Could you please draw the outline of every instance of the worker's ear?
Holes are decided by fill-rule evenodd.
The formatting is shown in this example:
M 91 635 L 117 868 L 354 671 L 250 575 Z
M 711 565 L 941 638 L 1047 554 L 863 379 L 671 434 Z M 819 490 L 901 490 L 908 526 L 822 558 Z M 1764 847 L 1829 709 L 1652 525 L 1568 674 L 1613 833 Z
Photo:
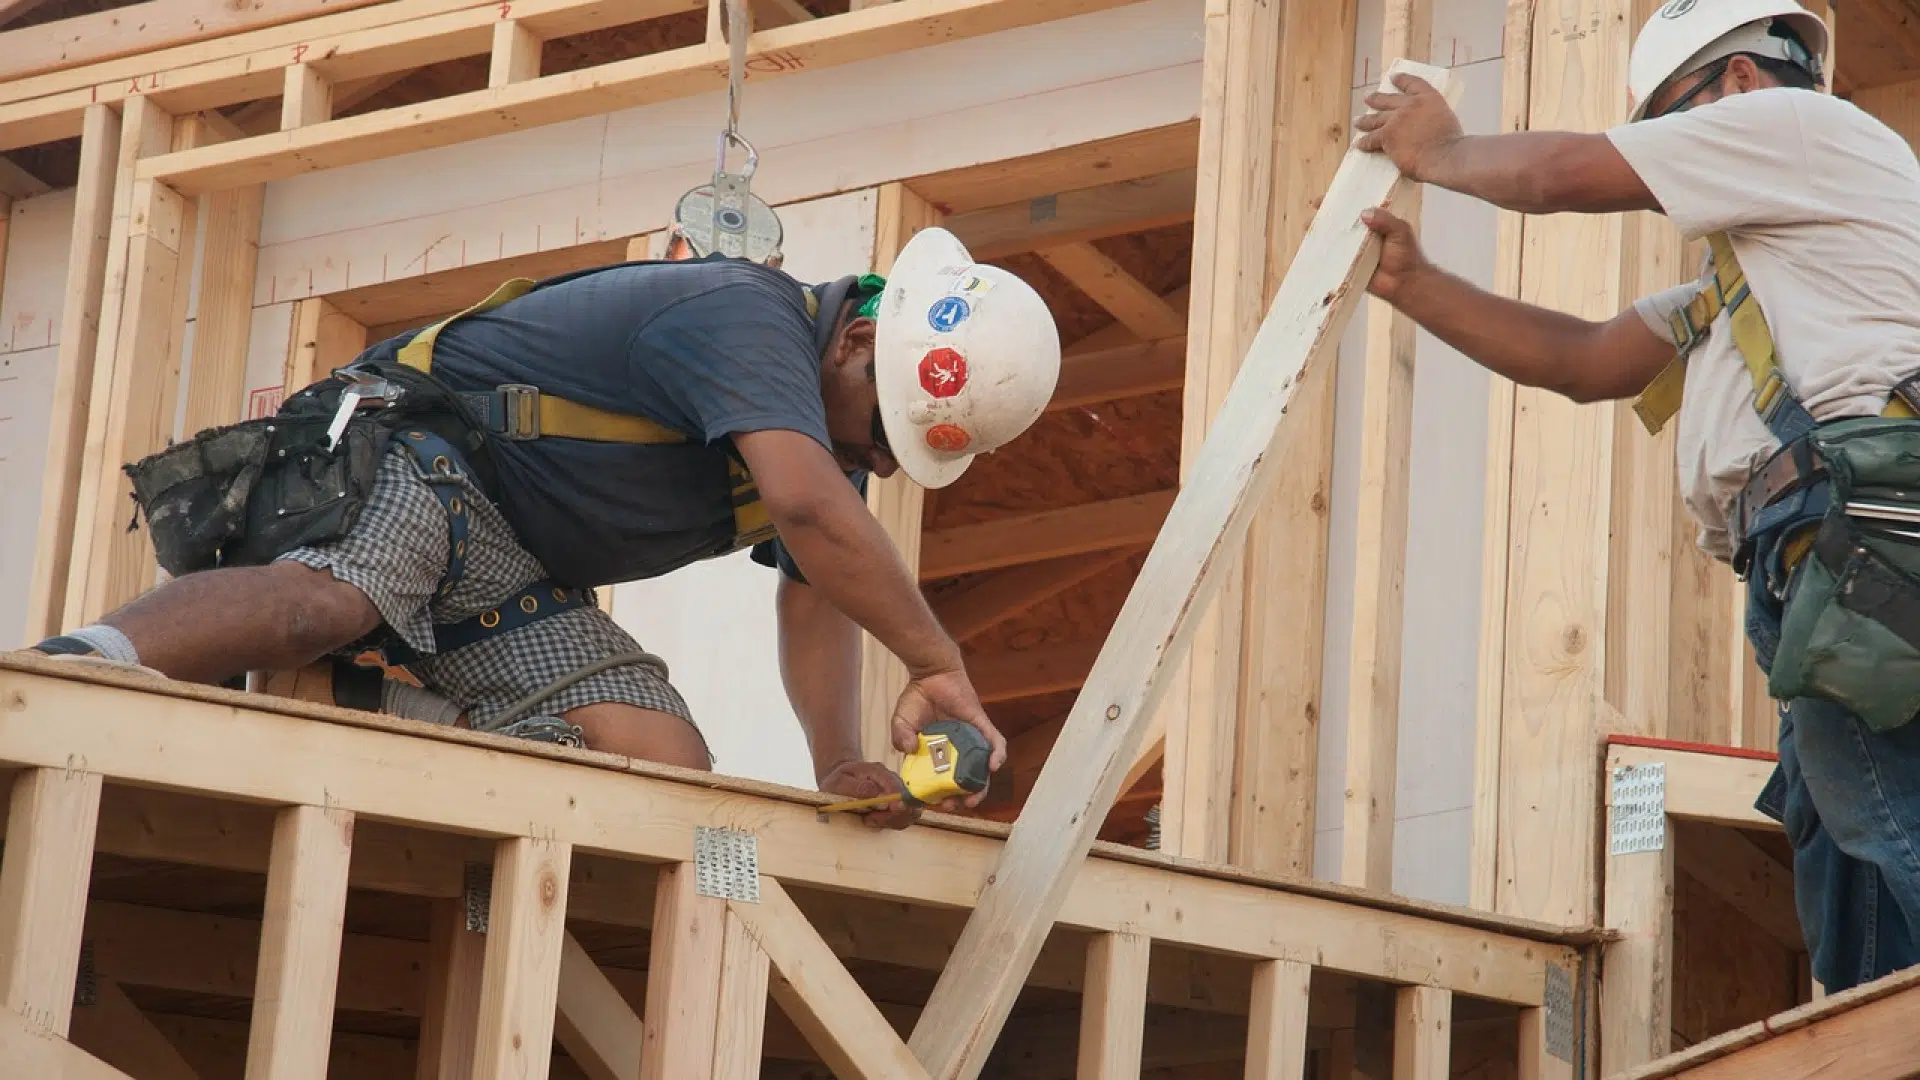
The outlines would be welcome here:
M 1732 83 L 1734 93 L 1742 93 L 1754 91 L 1768 85 L 1768 81 L 1761 70 L 1750 57 L 1743 55 L 1735 55 L 1731 60 L 1723 77 Z
M 847 322 L 835 341 L 832 359 L 836 366 L 843 366 L 851 363 L 866 367 L 872 360 L 876 330 L 875 320 L 866 316 L 857 316 Z

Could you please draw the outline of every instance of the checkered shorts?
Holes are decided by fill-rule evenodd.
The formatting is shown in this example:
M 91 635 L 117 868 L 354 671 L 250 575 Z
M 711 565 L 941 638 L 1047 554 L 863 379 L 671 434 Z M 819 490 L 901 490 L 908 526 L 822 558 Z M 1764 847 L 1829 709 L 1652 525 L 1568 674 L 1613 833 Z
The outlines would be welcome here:
M 349 535 L 332 544 L 294 549 L 279 558 L 322 570 L 366 593 L 390 630 L 423 656 L 407 666 L 425 686 L 465 709 L 474 730 L 494 730 L 509 706 L 585 665 L 616 655 L 641 652 L 641 646 L 604 611 L 592 605 L 563 612 L 436 656 L 432 625 L 455 622 L 494 609 L 548 574 L 538 560 L 522 547 L 497 507 L 468 480 L 462 479 L 469 521 L 463 578 L 445 595 L 438 594 L 449 560 L 448 512 L 418 471 L 408 451 L 396 446 L 384 457 L 369 495 Z M 683 697 L 672 687 L 664 661 L 650 657 L 594 674 L 537 703 L 530 715 L 559 716 L 571 709 L 599 702 L 620 702 L 692 719 Z

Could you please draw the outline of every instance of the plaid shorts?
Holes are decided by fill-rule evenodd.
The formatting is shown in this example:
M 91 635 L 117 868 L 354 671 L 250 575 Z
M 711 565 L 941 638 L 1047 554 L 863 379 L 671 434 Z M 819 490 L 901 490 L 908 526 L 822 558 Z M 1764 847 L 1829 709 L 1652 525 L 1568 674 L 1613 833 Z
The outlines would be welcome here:
M 428 688 L 465 709 L 472 729 L 494 730 L 511 705 L 585 665 L 621 654 L 642 652 L 641 646 L 604 611 L 590 603 L 481 640 L 441 655 L 434 655 L 433 625 L 455 622 L 492 610 L 549 574 L 539 561 L 523 548 L 496 506 L 468 479 L 461 478 L 469 521 L 463 577 L 448 593 L 438 594 L 449 560 L 449 527 L 446 509 L 418 471 L 411 454 L 396 445 L 384 457 L 369 495 L 349 535 L 334 543 L 294 549 L 279 558 L 326 571 L 361 590 L 378 610 L 388 629 L 422 655 L 406 667 Z M 561 716 L 570 709 L 601 702 L 619 702 L 692 719 L 683 697 L 671 686 L 665 662 L 650 656 L 590 676 L 537 703 L 527 715 Z

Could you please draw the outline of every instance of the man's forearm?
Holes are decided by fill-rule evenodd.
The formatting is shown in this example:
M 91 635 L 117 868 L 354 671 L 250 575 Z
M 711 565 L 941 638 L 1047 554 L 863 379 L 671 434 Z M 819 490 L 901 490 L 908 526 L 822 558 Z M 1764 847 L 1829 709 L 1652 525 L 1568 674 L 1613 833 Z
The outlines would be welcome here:
M 861 629 L 813 588 L 782 577 L 777 598 L 780 633 L 780 666 L 784 687 L 806 734 L 818 782 L 840 765 L 863 759 L 860 732 Z
M 1479 289 L 1460 278 L 1431 265 L 1407 281 L 1393 303 L 1419 325 L 1478 364 L 1521 385 L 1544 388 L 1580 400 L 1584 398 L 1581 356 L 1591 340 L 1596 326 L 1577 317 L 1531 305 Z
M 1529 214 L 1606 213 L 1659 207 L 1605 135 L 1544 131 L 1526 131 L 1487 136 L 1463 136 L 1423 160 L 1417 179 L 1509 210 Z

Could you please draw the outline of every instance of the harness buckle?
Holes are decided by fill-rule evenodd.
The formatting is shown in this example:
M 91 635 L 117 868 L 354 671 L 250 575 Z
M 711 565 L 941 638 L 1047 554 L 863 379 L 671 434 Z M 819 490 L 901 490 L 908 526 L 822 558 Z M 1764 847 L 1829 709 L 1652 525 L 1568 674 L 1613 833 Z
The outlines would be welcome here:
M 539 401 L 541 392 L 538 388 L 529 384 L 506 384 L 498 387 L 503 408 L 502 424 L 504 437 L 510 440 L 523 441 L 541 438 Z

